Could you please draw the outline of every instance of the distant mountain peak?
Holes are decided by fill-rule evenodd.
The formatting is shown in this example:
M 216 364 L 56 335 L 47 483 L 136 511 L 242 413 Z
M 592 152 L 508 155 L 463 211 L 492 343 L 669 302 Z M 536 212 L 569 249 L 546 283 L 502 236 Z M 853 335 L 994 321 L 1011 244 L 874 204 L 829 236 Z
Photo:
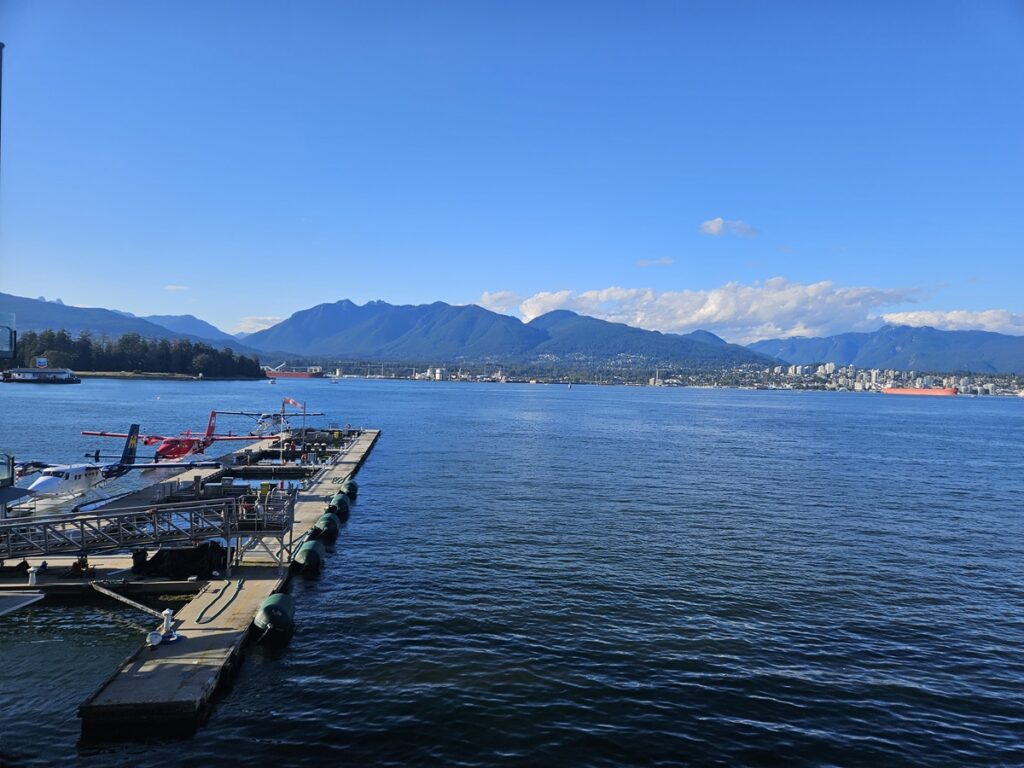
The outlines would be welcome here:
M 190 314 L 181 315 L 148 315 L 144 319 L 175 332 L 220 341 L 234 339 L 234 337 L 213 325 Z
M 540 320 L 549 319 L 554 319 L 570 317 L 576 317 L 581 316 L 577 313 L 567 309 L 555 309 L 533 318 L 530 323 Z
M 727 345 L 730 343 L 715 334 L 705 330 L 698 329 L 682 335 L 688 338 L 717 346 Z

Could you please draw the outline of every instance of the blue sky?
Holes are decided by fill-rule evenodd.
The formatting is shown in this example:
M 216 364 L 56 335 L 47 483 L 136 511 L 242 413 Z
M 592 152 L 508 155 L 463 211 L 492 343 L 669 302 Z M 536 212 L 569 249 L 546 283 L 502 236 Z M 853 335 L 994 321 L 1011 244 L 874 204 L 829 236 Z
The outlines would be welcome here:
M 877 325 L 883 318 L 1024 333 L 1024 5 L 1018 2 L 823 3 L 813 2 L 489 2 L 161 3 L 1 0 L 0 39 L 6 43 L 0 193 L 0 291 L 149 314 L 193 313 L 231 331 L 329 300 L 478 303 L 527 316 L 560 306 L 663 330 L 710 328 L 735 341 L 776 334 L 833 332 Z

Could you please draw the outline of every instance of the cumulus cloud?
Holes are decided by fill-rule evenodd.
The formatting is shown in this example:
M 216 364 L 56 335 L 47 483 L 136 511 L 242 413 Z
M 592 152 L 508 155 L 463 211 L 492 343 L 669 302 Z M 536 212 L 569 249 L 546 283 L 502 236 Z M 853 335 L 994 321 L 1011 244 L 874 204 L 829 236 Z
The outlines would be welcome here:
M 642 268 L 660 266 L 671 266 L 674 262 L 673 258 L 663 257 L 658 259 L 644 259 L 638 260 L 637 265 Z
M 511 291 L 501 291 L 489 292 L 485 291 L 481 296 L 478 302 L 480 306 L 495 312 L 506 314 L 514 313 L 524 298 Z
M 190 287 L 185 285 L 172 284 L 164 285 L 164 290 L 174 292 L 186 291 L 190 289 Z
M 960 310 L 944 311 L 924 310 L 886 313 L 881 316 L 886 323 L 902 325 L 921 326 L 929 326 L 945 330 L 983 330 L 1009 334 L 1024 335 L 1024 313 L 1015 313 L 1000 309 L 995 310 L 975 311 Z
M 700 224 L 699 231 L 705 235 L 716 237 L 726 233 L 731 234 L 748 237 L 756 236 L 758 232 L 753 226 L 741 220 L 726 220 L 722 217 L 715 217 Z
M 796 336 L 824 336 L 853 331 L 872 331 L 885 323 L 935 327 L 950 330 L 980 329 L 1024 336 L 1024 313 L 995 310 L 974 312 L 925 310 L 886 312 L 887 308 L 915 302 L 919 296 L 918 289 L 838 286 L 831 282 L 802 283 L 779 277 L 750 284 L 731 282 L 710 290 L 659 291 L 648 288 L 611 287 L 579 292 L 568 290 L 544 291 L 525 298 L 508 291 L 485 293 L 480 303 L 498 311 L 519 315 L 525 322 L 558 308 L 646 329 L 682 333 L 698 329 L 709 330 L 733 342 L 746 344 L 760 339 Z
M 724 231 L 725 225 L 725 221 L 721 216 L 702 222 L 700 228 L 701 233 L 710 236 L 716 236 L 721 235 Z
M 711 290 L 658 291 L 648 288 L 611 287 L 580 292 L 565 290 L 540 292 L 522 299 L 518 305 L 518 313 L 525 322 L 554 309 L 567 309 L 602 319 L 665 332 L 688 332 L 699 328 L 715 332 L 732 341 L 743 343 L 774 337 L 826 335 L 853 330 L 875 329 L 883 323 L 878 314 L 880 309 L 914 301 L 914 290 L 861 287 L 841 287 L 826 281 L 806 285 L 779 277 L 747 285 L 733 282 Z
M 232 333 L 254 333 L 265 329 L 275 325 L 286 318 L 275 316 L 250 316 L 241 318 Z

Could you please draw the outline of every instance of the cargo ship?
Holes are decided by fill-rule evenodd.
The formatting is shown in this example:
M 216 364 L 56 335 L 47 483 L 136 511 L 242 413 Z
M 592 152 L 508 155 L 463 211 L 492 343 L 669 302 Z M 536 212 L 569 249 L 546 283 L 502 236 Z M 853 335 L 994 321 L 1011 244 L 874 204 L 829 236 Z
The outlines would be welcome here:
M 899 395 L 917 395 L 946 397 L 951 396 L 956 396 L 958 392 L 957 388 L 953 387 L 947 388 L 898 388 L 891 387 L 882 389 L 882 394 Z
M 281 378 L 320 378 L 324 376 L 323 369 L 317 366 L 292 368 L 286 369 L 280 366 L 276 368 L 264 368 L 264 373 L 267 377 L 272 379 Z

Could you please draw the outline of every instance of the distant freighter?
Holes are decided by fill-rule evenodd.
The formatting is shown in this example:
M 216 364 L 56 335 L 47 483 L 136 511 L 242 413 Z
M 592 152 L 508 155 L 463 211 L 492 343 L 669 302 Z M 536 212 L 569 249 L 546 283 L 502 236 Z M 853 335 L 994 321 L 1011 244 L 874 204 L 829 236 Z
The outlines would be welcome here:
M 901 395 L 908 395 L 945 396 L 956 396 L 958 392 L 957 388 L 890 388 L 882 388 L 882 394 Z

